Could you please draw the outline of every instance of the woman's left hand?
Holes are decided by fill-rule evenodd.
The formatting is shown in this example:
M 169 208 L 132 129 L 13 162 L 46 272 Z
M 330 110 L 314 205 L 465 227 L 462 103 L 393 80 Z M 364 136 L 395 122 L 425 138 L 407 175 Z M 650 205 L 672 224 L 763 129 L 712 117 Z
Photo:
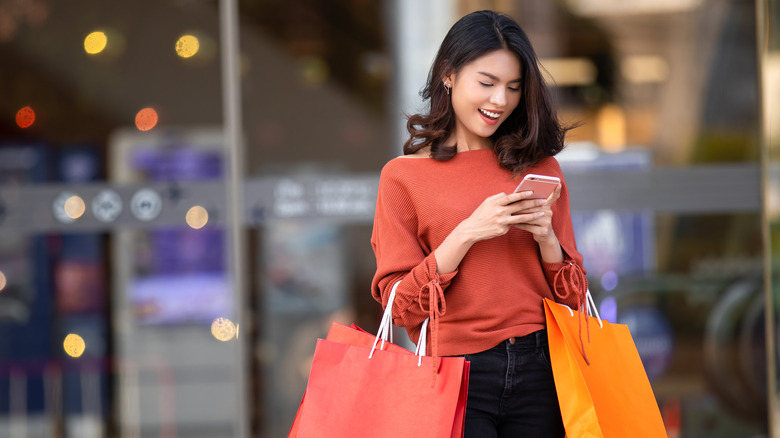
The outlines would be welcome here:
M 513 225 L 520 229 L 530 232 L 537 243 L 541 245 L 550 244 L 558 244 L 552 225 L 552 221 L 553 213 L 551 208 L 553 204 L 560 196 L 562 186 L 559 184 L 551 195 L 545 200 L 540 200 L 540 204 L 515 214 L 522 214 L 536 212 L 540 212 L 545 213 L 541 216 L 523 223 Z

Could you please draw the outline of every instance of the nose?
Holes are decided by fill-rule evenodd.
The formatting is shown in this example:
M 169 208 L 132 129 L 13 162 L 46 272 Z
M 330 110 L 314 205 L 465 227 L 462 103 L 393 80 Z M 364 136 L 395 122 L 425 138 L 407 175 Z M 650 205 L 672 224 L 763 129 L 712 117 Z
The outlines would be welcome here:
M 495 91 L 492 94 L 490 98 L 490 103 L 497 106 L 502 107 L 506 104 L 506 91 L 501 87 L 495 87 Z

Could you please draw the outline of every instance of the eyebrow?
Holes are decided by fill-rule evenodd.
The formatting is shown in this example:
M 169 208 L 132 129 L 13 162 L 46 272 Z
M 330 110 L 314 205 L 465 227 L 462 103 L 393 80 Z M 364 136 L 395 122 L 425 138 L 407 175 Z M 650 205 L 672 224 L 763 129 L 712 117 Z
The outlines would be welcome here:
M 478 72 L 478 74 L 481 74 L 486 76 L 495 81 L 499 81 L 499 78 L 494 75 L 491 74 L 486 72 Z M 519 78 L 509 81 L 509 83 L 515 83 L 515 82 L 519 83 L 521 82 L 521 78 Z

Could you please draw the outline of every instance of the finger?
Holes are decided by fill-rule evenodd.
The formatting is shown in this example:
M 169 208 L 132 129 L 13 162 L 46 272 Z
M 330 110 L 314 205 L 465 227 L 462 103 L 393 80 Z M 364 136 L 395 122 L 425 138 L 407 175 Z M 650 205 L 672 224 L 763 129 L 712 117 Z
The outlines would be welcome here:
M 525 199 L 533 193 L 529 191 L 524 191 L 522 192 L 515 192 L 504 196 L 504 198 L 499 201 L 499 204 L 504 206 L 516 203 Z
M 517 225 L 518 224 L 528 224 L 532 223 L 537 220 L 542 218 L 546 214 L 542 211 L 537 212 L 518 214 L 511 217 L 511 219 L 509 223 Z
M 505 207 L 510 214 L 514 216 L 521 214 L 535 213 L 541 211 L 543 211 L 545 207 L 541 206 L 541 207 L 536 204 L 535 200 L 526 200 L 511 204 Z
M 535 234 L 541 230 L 542 228 L 536 225 L 524 224 L 515 224 L 514 227 L 521 230 L 526 231 L 532 234 Z
M 563 186 L 559 183 L 556 187 L 553 192 L 545 201 L 548 205 L 550 205 L 556 200 L 560 197 L 561 191 Z
M 485 199 L 485 201 L 495 201 L 499 200 L 504 197 L 507 196 L 506 193 L 502 192 L 490 196 Z
M 547 205 L 545 199 L 531 199 L 517 202 L 506 207 L 511 209 L 513 215 L 524 213 L 535 213 L 541 211 L 548 212 L 552 213 L 551 207 Z

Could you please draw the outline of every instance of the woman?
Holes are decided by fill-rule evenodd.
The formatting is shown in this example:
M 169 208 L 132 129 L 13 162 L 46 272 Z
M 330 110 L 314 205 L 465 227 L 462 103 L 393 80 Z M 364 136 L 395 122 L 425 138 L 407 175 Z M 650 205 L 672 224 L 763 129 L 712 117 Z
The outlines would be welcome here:
M 389 161 L 381 174 L 372 242 L 378 265 L 372 286 L 373 296 L 385 306 L 393 285 L 399 281 L 393 311 L 394 324 L 406 327 L 411 339 L 418 339 L 421 323 L 431 317 L 431 356 L 464 356 L 471 364 L 466 420 L 466 437 L 564 437 L 564 432 L 549 360 L 542 298 L 550 298 L 578 309 L 587 287 L 573 235 L 566 186 L 554 155 L 563 149 L 566 129 L 559 124 L 530 42 L 517 23 L 510 18 L 487 10 L 463 16 L 450 30 L 441 44 L 422 95 L 431 104 L 428 114 L 412 115 L 408 122 L 410 137 L 404 146 L 404 156 Z M 531 199 L 532 192 L 513 192 L 526 173 L 558 176 L 562 182 L 548 199 Z

